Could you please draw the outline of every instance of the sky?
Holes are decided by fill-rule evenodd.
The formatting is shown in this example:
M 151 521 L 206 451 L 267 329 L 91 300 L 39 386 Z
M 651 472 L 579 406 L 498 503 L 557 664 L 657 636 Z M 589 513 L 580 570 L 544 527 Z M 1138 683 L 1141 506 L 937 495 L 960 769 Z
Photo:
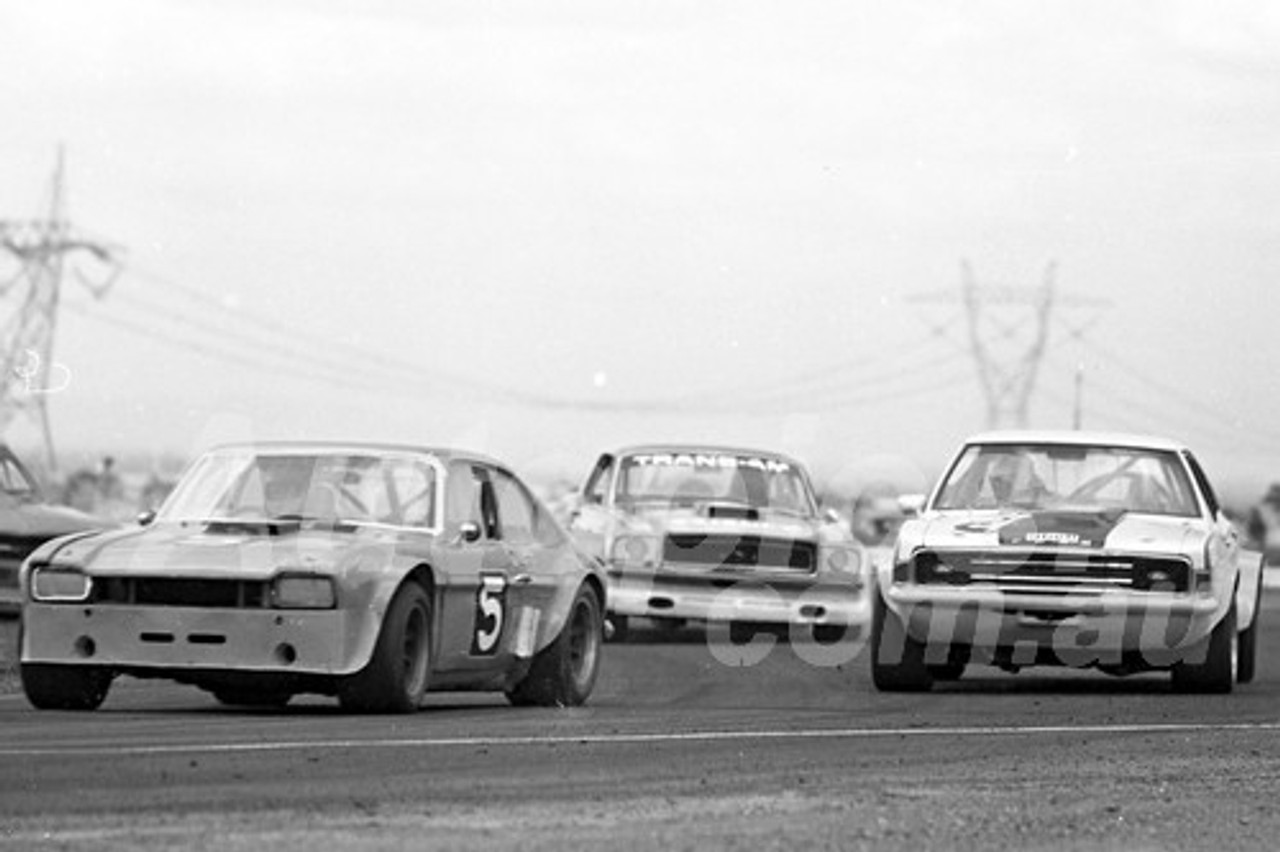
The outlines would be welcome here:
M 634 441 L 700 441 L 786 450 L 807 461 L 819 480 L 852 489 L 883 478 L 922 491 L 962 438 L 991 424 L 980 365 L 1002 384 L 1035 367 L 1026 425 L 1152 432 L 1184 439 L 1227 487 L 1258 496 L 1280 473 L 1280 341 L 1274 331 L 1280 306 L 1280 7 L 1265 0 L 1217 2 L 721 0 L 460 2 L 45 0 L 0 8 L 0 221 L 46 217 L 60 152 L 67 220 L 77 244 L 108 248 L 113 265 L 84 249 L 67 251 L 47 388 L 10 380 L 10 442 L 40 453 L 32 396 L 43 395 L 59 452 L 191 454 L 223 440 L 298 437 L 461 445 L 498 455 L 532 478 L 582 477 L 597 452 Z M 9 355 L 22 280 L 14 255 L 0 252 L 0 321 Z

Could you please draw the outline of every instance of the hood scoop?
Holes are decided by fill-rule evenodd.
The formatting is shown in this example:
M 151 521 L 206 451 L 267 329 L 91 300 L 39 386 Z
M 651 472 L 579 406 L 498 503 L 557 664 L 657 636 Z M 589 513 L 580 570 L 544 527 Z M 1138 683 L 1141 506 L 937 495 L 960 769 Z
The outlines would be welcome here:
M 760 520 L 760 513 L 758 509 L 751 506 L 733 503 L 709 503 L 703 507 L 702 514 L 709 518 L 718 519 Z
M 1102 547 L 1125 513 L 1119 510 L 1081 512 L 1053 511 L 1036 512 L 1015 518 L 999 528 L 998 535 L 1000 544 L 1043 546 L 1069 546 L 1098 548 Z

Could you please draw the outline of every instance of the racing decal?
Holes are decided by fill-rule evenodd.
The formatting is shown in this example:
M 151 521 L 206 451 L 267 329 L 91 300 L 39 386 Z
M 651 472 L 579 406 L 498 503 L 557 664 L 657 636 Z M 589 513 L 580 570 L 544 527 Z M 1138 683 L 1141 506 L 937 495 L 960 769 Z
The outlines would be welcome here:
M 1001 544 L 1017 545 L 1103 548 L 1108 537 L 1118 524 L 1122 515 L 1110 512 L 1037 512 L 1020 517 L 1007 523 L 999 528 L 998 535 Z
M 637 466 L 670 466 L 704 468 L 752 468 L 758 470 L 778 473 L 790 471 L 791 465 L 779 459 L 718 453 L 655 453 L 635 455 L 630 458 L 630 462 Z
M 489 656 L 494 654 L 498 648 L 506 617 L 506 596 L 507 582 L 504 574 L 482 573 L 477 594 L 471 655 L 476 656 Z
M 517 624 L 514 653 L 518 658 L 527 659 L 533 656 L 536 645 L 537 630 L 540 620 L 541 610 L 528 606 L 520 608 Z

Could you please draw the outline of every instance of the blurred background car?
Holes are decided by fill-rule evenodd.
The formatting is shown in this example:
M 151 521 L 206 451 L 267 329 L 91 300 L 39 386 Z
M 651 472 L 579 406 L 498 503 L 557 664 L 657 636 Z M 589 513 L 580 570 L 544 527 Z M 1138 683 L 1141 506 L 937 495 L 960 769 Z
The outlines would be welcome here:
M 0 617 L 14 617 L 20 612 L 19 568 L 29 554 L 45 542 L 64 535 L 109 527 L 109 522 L 83 511 L 49 502 L 34 478 L 7 444 L 0 444 Z

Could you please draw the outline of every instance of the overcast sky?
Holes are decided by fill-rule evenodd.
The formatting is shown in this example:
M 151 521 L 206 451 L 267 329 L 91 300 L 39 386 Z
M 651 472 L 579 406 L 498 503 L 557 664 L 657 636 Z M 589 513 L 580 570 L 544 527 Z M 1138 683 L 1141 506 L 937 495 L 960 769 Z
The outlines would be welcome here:
M 930 476 L 963 436 L 988 424 L 960 294 L 966 260 L 978 285 L 1031 292 L 1053 274 L 1056 297 L 1030 410 L 1030 426 L 1071 427 L 1079 369 L 1084 426 L 1173 434 L 1188 441 L 1219 476 L 1258 490 L 1280 475 L 1280 294 L 1280 6 L 1270 2 L 847 2 L 596 2 L 175 2 L 171 0 L 43 0 L 0 9 L 0 71 L 6 119 L 0 132 L 0 218 L 42 216 L 59 146 L 65 146 L 68 214 L 78 236 L 115 247 L 125 270 L 101 300 L 68 274 L 55 351 L 71 384 L 47 397 L 59 449 L 196 451 L 219 439 L 304 436 L 472 445 L 536 474 L 579 473 L 599 450 L 622 442 L 689 439 L 776 447 L 800 454 L 827 480 Z M 987 289 L 978 326 L 990 361 L 1008 370 L 1036 341 L 1038 317 L 1030 305 L 998 304 Z M 83 251 L 74 260 L 91 282 L 103 273 Z M 9 438 L 29 446 L 35 431 L 18 419 Z

